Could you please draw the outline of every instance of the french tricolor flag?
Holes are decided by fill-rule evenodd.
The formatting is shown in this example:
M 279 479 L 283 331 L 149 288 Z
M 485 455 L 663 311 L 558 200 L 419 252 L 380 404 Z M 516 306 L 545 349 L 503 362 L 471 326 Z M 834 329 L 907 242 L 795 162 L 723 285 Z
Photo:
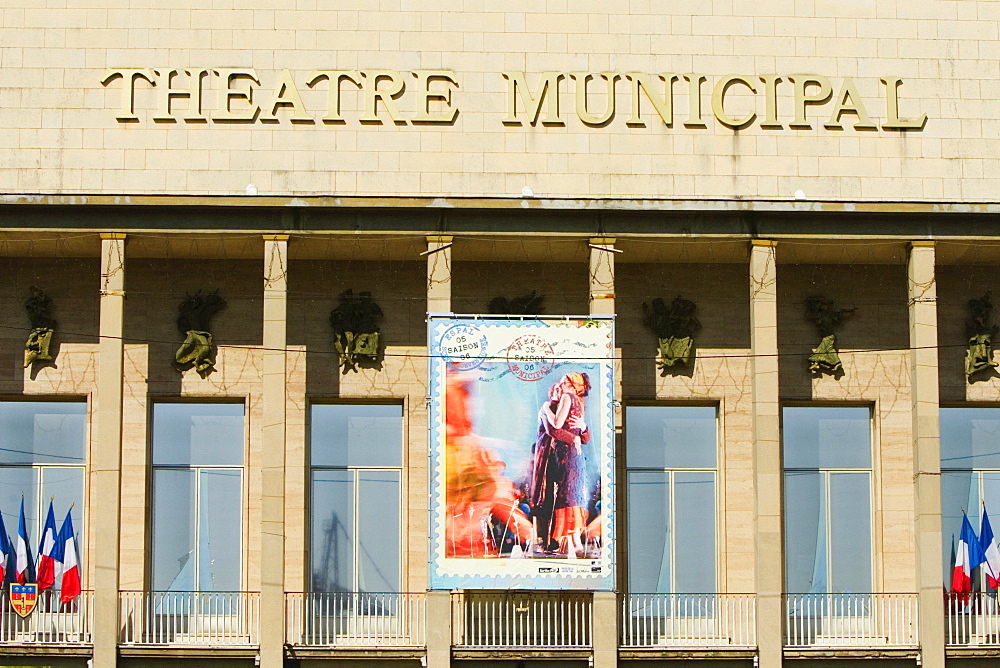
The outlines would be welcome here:
M 956 556 L 952 580 L 952 592 L 965 595 L 958 598 L 964 601 L 968 601 L 968 593 L 972 591 L 972 571 L 984 561 L 985 557 L 980 543 L 966 515 L 963 512 L 963 523 L 956 552 Z
M 0 513 L 0 587 L 4 586 L 13 574 L 10 568 L 14 551 L 2 518 L 2 513 Z
M 54 586 L 56 577 L 56 564 L 53 556 L 57 542 L 57 533 L 52 501 L 51 500 L 38 551 L 37 583 L 39 591 L 43 591 Z
M 35 571 L 27 533 L 24 508 L 24 500 L 22 496 L 20 511 L 18 534 L 15 550 L 15 579 L 18 584 L 35 583 Z
M 1000 584 L 1000 548 L 994 535 L 992 530 L 986 509 L 984 504 L 981 523 L 980 540 L 981 549 L 983 553 L 984 567 L 984 571 L 987 577 L 987 583 L 989 588 L 998 589 Z
M 61 584 L 61 602 L 65 605 L 81 594 L 81 582 L 74 531 L 71 517 L 72 507 L 67 514 L 60 530 L 58 540 L 61 550 L 62 573 Z

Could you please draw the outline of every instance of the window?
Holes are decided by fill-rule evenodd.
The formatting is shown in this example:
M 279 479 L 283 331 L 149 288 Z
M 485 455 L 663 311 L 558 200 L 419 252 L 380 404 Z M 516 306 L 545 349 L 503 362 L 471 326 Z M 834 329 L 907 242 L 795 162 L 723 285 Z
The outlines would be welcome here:
M 636 593 L 714 593 L 716 589 L 716 504 L 717 408 L 703 406 L 631 406 L 626 408 L 628 521 L 628 574 L 630 591 Z
M 870 410 L 865 407 L 785 407 L 782 413 L 783 444 L 786 590 L 790 593 L 866 593 L 872 590 L 872 491 Z
M 994 534 L 1000 534 L 998 523 L 1000 516 L 1000 408 L 965 407 L 961 408 L 941 408 L 940 413 L 940 432 L 943 553 L 942 558 L 945 587 L 950 591 L 954 559 L 952 551 L 957 543 L 962 524 L 962 513 L 964 508 L 975 531 L 979 534 L 981 523 L 981 511 L 984 502 L 989 513 Z M 985 591 L 984 582 L 979 582 L 980 589 Z
M 2 401 L 0 405 L 0 507 L 7 530 L 12 540 L 16 539 L 21 501 L 23 497 L 29 544 L 35 554 L 51 498 L 58 528 L 72 505 L 72 518 L 78 547 L 84 545 L 83 530 L 87 405 L 82 401 Z
M 398 592 L 400 587 L 401 553 L 400 540 L 403 406 L 396 404 L 315 404 L 311 410 L 311 544 L 312 590 L 318 592 Z
M 214 592 L 240 591 L 242 587 L 243 468 L 245 435 L 244 426 L 244 406 L 240 404 L 210 404 L 160 403 L 153 406 L 152 467 L 152 590 L 182 592 L 191 591 Z

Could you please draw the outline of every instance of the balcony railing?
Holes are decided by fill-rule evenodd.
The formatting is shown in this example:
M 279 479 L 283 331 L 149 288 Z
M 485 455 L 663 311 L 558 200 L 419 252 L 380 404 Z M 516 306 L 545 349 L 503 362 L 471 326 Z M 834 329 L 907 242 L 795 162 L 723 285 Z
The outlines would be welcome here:
M 344 593 L 286 593 L 286 641 L 289 645 L 302 647 L 357 648 L 365 649 L 382 648 L 419 648 L 424 646 L 426 634 L 425 595 L 408 593 L 371 593 L 348 592 Z
M 996 593 L 976 592 L 964 595 L 951 593 L 945 593 L 946 627 L 946 644 L 950 646 L 963 647 L 1000 647 L 1000 613 Z
M 756 647 L 756 621 L 755 596 L 751 594 L 626 594 L 623 599 L 621 646 L 625 648 L 700 648 L 751 649 Z
M 120 641 L 123 645 L 222 646 L 250 647 L 259 645 L 259 594 L 248 592 L 122 592 L 120 596 Z
M 591 647 L 592 613 L 592 597 L 590 593 L 567 592 L 459 592 L 452 595 L 453 631 L 453 646 L 465 649 L 586 649 Z
M 917 620 L 917 594 L 858 593 L 854 594 L 786 594 L 785 599 L 786 621 L 785 647 L 851 649 L 892 648 L 914 648 L 918 646 Z
M 47 591 L 38 595 L 34 611 L 27 618 L 22 618 L 16 614 L 10 604 L 9 592 L 6 588 L 0 591 L 0 643 L 50 645 L 76 645 L 91 644 L 91 615 L 93 592 L 85 591 L 72 601 L 65 604 L 61 603 L 58 592 Z

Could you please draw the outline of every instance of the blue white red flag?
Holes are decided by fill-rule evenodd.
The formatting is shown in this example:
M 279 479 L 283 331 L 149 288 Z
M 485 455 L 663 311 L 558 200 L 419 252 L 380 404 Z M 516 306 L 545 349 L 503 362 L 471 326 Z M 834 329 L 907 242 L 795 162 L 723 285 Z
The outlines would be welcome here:
M 56 567 L 53 555 L 57 541 L 57 531 L 52 502 L 51 499 L 38 550 L 37 582 L 39 591 L 43 591 L 54 586 L 56 577 Z
M 63 604 L 68 603 L 81 594 L 81 583 L 75 538 L 71 516 L 72 508 L 67 513 L 59 533 L 58 541 L 61 547 L 60 557 L 62 562 L 61 593 L 61 600 Z
M 2 513 L 0 513 L 0 586 L 5 585 L 10 578 L 11 580 L 13 574 L 11 569 L 13 554 L 14 551 L 2 518 Z
M 15 564 L 15 579 L 18 584 L 35 583 L 35 572 L 34 565 L 27 534 L 24 509 L 24 501 L 22 497 L 20 510 L 18 534 L 15 550 L 16 555 Z
M 981 525 L 981 529 L 979 538 L 984 561 L 984 573 L 986 574 L 988 587 L 996 590 L 1000 584 L 1000 546 L 998 546 L 997 540 L 993 533 L 985 506 L 984 504 Z
M 956 556 L 952 580 L 952 592 L 964 595 L 960 600 L 967 600 L 968 593 L 972 591 L 972 571 L 983 562 L 985 558 L 979 541 L 966 515 L 963 512 L 963 523 L 956 552 Z

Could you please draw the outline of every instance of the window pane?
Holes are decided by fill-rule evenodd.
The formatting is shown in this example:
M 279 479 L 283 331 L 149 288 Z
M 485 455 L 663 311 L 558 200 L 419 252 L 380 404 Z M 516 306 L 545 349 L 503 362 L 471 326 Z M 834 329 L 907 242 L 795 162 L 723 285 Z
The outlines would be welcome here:
M 34 553 L 39 535 L 38 531 L 39 475 L 37 468 L 26 467 L 0 467 L 0 508 L 3 512 L 3 520 L 10 539 L 16 541 L 21 501 L 23 494 L 27 530 L 29 535 L 29 543 Z
M 829 477 L 830 491 L 830 547 L 831 575 L 830 591 L 834 593 L 851 593 L 870 592 L 872 587 L 871 574 L 871 496 L 870 475 L 866 473 L 831 473 Z
M 871 468 L 871 440 L 870 409 L 863 407 L 785 407 L 782 412 L 784 468 Z
M 628 477 L 628 492 L 629 514 L 628 533 L 629 585 L 630 591 L 638 593 L 671 593 L 670 578 L 670 565 L 669 480 L 667 472 L 629 472 Z
M 81 573 L 85 572 L 82 559 L 82 547 L 86 545 L 83 521 L 85 468 L 81 467 L 45 467 L 41 468 L 42 486 L 40 497 L 38 535 L 40 540 L 41 529 L 47 515 L 49 502 L 51 498 L 58 531 L 62 527 L 67 511 L 71 514 Z
M 12 401 L 0 403 L 0 464 L 27 464 L 36 463 L 71 464 L 84 462 L 86 443 L 86 417 L 87 407 L 85 402 L 32 402 Z
M 214 465 L 242 465 L 244 452 L 244 404 L 210 404 L 160 403 L 153 406 L 153 465 L 191 466 Z
M 312 525 L 311 529 L 312 581 L 313 591 L 353 591 L 354 553 L 354 473 L 350 471 L 336 471 L 314 470 L 312 478 Z
M 823 593 L 827 592 L 826 531 L 826 510 L 823 474 L 816 472 L 790 472 L 785 474 L 785 541 L 786 591 L 790 593 Z
M 400 548 L 400 471 L 360 471 L 358 475 L 358 531 L 359 549 L 358 590 L 364 592 L 395 592 L 399 590 Z
M 948 590 L 950 590 L 954 560 L 954 553 L 962 525 L 962 508 L 978 511 L 979 503 L 979 495 L 978 474 L 971 472 L 941 471 L 942 516 L 943 580 Z M 978 524 L 973 524 L 974 528 L 979 532 Z M 995 501 L 1000 505 L 1000 497 Z M 994 529 L 995 535 L 998 530 Z
M 709 406 L 630 406 L 626 408 L 627 450 L 627 463 L 628 467 L 651 468 L 715 468 L 717 444 L 716 428 L 716 408 Z
M 1000 468 L 1000 408 L 942 408 L 940 412 L 941 446 L 942 468 L 965 469 Z
M 689 473 L 679 472 L 674 474 L 674 588 L 676 593 L 712 593 L 716 592 L 715 527 L 715 477 L 713 473 L 693 472 Z
M 176 469 L 153 469 L 152 590 L 157 591 L 195 591 L 195 491 L 196 471 Z
M 200 591 L 241 591 L 242 478 L 240 470 L 212 469 L 199 470 L 200 477 L 198 578 Z
M 354 467 L 397 467 L 402 465 L 402 406 L 398 404 L 313 404 L 311 412 L 311 453 L 313 466 Z

